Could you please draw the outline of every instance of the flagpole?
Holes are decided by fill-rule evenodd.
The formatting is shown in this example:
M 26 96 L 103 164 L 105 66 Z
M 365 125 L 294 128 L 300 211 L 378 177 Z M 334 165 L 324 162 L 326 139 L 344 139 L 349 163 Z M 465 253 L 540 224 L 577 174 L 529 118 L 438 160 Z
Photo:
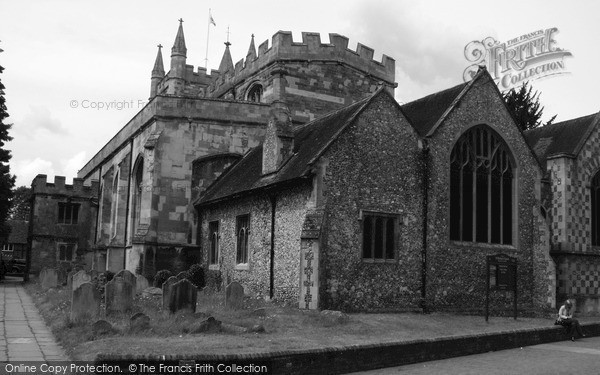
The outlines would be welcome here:
M 207 41 L 206 46 L 205 65 L 205 69 L 207 70 L 208 59 L 209 43 L 209 37 L 211 21 L 211 10 L 209 7 L 209 13 L 207 29 Z

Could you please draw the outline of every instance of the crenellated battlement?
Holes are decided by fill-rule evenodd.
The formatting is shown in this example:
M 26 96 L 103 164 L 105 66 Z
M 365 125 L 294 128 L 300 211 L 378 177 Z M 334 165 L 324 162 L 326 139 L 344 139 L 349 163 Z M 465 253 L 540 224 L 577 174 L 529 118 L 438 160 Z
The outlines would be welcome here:
M 258 46 L 257 56 L 253 59 L 241 59 L 235 65 L 234 71 L 223 75 L 218 72 L 212 72 L 213 82 L 208 91 L 217 95 L 222 91 L 223 86 L 228 86 L 247 78 L 266 66 L 277 61 L 303 61 L 312 62 L 316 61 L 331 62 L 349 65 L 393 86 L 395 78 L 395 60 L 384 54 L 381 61 L 373 60 L 375 50 L 358 42 L 356 50 L 348 49 L 348 37 L 333 33 L 329 34 L 330 43 L 322 43 L 320 33 L 302 32 L 302 43 L 294 42 L 291 31 L 280 31 L 273 35 L 271 44 L 266 40 Z
M 73 184 L 66 184 L 66 177 L 62 176 L 55 176 L 53 183 L 47 181 L 47 175 L 43 174 L 38 174 L 32 182 L 32 189 L 34 194 L 42 194 L 63 195 L 83 197 L 88 197 L 92 198 L 97 196 L 99 184 L 98 181 L 92 181 L 91 186 L 84 185 L 84 179 L 80 178 L 73 178 Z

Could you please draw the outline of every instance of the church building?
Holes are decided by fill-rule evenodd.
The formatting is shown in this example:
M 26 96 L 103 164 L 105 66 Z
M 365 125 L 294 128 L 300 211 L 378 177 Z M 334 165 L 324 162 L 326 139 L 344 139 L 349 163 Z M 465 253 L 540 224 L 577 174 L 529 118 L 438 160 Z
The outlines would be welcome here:
M 308 309 L 339 309 L 347 311 L 436 310 L 480 312 L 486 299 L 486 256 L 504 254 L 517 259 L 518 306 L 521 313 L 538 312 L 556 306 L 556 298 L 575 297 L 586 312 L 600 312 L 598 300 L 599 253 L 593 249 L 600 240 L 600 203 L 598 169 L 597 114 L 524 133 L 520 131 L 487 70 L 481 69 L 471 81 L 402 105 L 395 102 L 395 60 L 383 54 L 382 61 L 373 61 L 374 50 L 361 44 L 351 51 L 346 37 L 331 33 L 325 45 L 318 34 L 302 32 L 302 43 L 294 42 L 291 33 L 280 31 L 256 48 L 252 36 L 246 58 L 234 64 L 227 44 L 218 70 L 207 71 L 187 64 L 187 50 L 181 20 L 171 52 L 170 69 L 165 72 L 160 44 L 151 75 L 149 103 L 83 166 L 71 187 L 59 179 L 49 184 L 42 174 L 33 181 L 34 208 L 50 221 L 63 210 L 63 217 L 50 232 L 34 222 L 30 227 L 32 273 L 38 272 L 42 264 L 67 268 L 78 266 L 114 272 L 124 268 L 150 277 L 163 268 L 177 273 L 198 262 L 224 283 L 239 281 L 248 295 L 273 299 Z M 491 307 L 498 311 L 510 308 L 513 293 L 504 292 L 491 295 Z M 579 128 L 576 136 L 564 129 Z

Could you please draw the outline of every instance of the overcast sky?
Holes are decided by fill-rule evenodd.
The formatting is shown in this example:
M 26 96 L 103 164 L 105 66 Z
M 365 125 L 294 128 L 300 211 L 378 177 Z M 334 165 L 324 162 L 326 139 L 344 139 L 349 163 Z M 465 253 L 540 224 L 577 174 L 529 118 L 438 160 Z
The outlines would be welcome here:
M 279 30 L 293 31 L 294 41 L 301 41 L 301 31 L 320 32 L 322 42 L 328 42 L 328 33 L 338 33 L 350 38 L 349 48 L 355 49 L 358 42 L 374 48 L 377 61 L 383 53 L 396 59 L 396 100 L 406 102 L 461 83 L 464 69 L 469 65 L 464 56 L 464 48 L 469 42 L 490 36 L 502 42 L 537 30 L 555 27 L 560 31 L 554 36 L 557 46 L 571 52 L 574 56 L 565 60 L 569 74 L 532 82 L 535 90 L 540 91 L 546 118 L 558 113 L 557 120 L 564 120 L 600 111 L 597 64 L 600 59 L 598 18 L 600 13 L 600 2 L 588 1 L 443 1 L 353 0 L 343 1 L 260 1 L 164 1 L 68 0 L 56 1 L 0 0 L 0 64 L 6 68 L 2 77 L 14 140 L 7 145 L 12 151 L 11 172 L 17 175 L 17 185 L 29 185 L 35 174 L 66 175 L 68 181 L 145 103 L 149 96 L 150 78 L 158 44 L 162 43 L 165 70 L 169 70 L 169 57 L 180 17 L 184 20 L 184 30 L 188 53 L 187 64 L 204 67 L 207 48 L 208 8 L 217 24 L 209 29 L 208 68 L 217 69 L 223 52 L 229 26 L 232 57 L 235 63 L 246 55 L 252 33 L 257 47 Z M 113 109 L 81 108 L 84 102 L 89 106 L 93 103 L 113 103 Z M 117 103 L 127 103 L 129 108 L 116 108 Z

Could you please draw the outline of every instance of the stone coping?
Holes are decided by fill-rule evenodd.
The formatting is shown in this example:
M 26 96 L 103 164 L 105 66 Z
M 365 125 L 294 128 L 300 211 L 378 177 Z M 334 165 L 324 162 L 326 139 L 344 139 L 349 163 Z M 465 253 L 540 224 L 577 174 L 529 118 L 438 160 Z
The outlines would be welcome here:
M 513 330 L 457 336 L 453 336 L 364 345 L 355 345 L 314 349 L 279 351 L 260 353 L 215 355 L 211 354 L 189 354 L 162 356 L 137 354 L 115 355 L 98 354 L 95 361 L 99 363 L 131 362 L 136 363 L 145 361 L 150 362 L 176 364 L 205 363 L 234 363 L 241 366 L 249 364 L 269 366 L 271 374 L 336 374 L 396 366 L 514 348 L 567 340 L 568 338 L 564 328 L 559 326 Z M 600 323 L 582 323 L 583 332 L 588 336 L 600 336 Z

